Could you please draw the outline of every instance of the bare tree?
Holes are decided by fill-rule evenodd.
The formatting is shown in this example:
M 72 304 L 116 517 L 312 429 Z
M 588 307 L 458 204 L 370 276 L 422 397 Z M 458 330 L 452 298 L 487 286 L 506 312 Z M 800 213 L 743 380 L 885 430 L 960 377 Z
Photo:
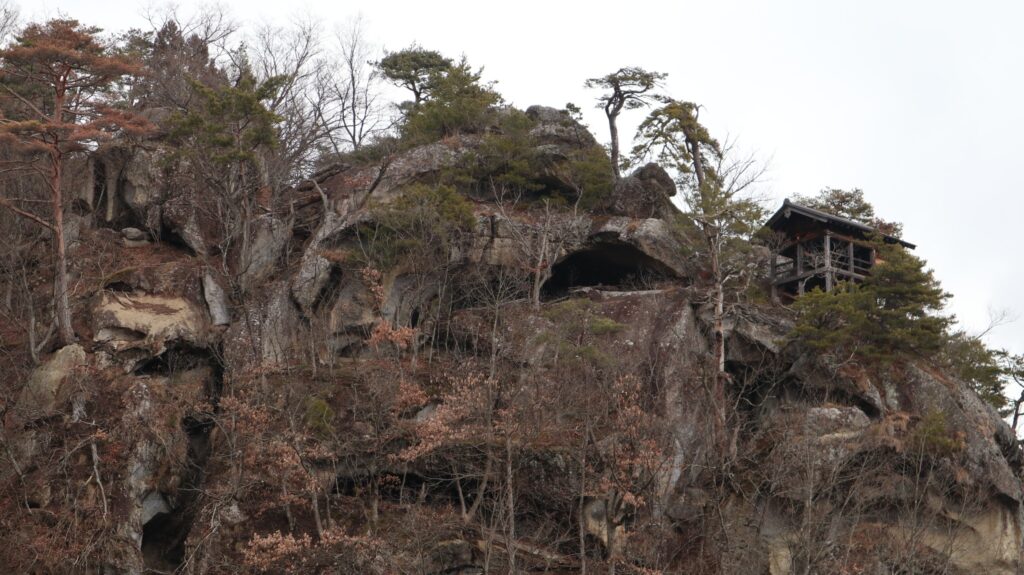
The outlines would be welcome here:
M 387 130 L 390 126 L 379 100 L 379 91 L 381 78 L 379 69 L 370 63 L 378 56 L 378 49 L 366 39 L 366 23 L 360 15 L 346 24 L 336 35 L 340 68 L 334 72 L 334 80 L 330 85 L 337 124 L 351 149 L 357 150 L 370 140 Z
M 289 27 L 263 26 L 255 31 L 243 56 L 251 59 L 253 72 L 259 82 L 265 82 L 274 78 L 284 78 L 278 91 L 265 104 L 268 110 L 278 118 L 275 124 L 278 145 L 273 148 L 263 148 L 257 158 L 261 173 L 261 184 L 275 190 L 312 172 L 316 163 L 321 144 L 327 132 L 318 119 L 316 110 L 324 104 L 310 97 L 316 94 L 316 82 L 326 65 L 326 54 L 323 46 L 321 26 L 310 17 L 296 21 Z

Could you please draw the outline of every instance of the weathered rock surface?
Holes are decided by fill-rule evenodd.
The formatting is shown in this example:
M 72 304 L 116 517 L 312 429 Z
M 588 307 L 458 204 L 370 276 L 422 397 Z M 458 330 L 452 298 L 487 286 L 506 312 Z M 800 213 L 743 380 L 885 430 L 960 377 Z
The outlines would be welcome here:
M 373 513 L 392 513 L 385 540 L 418 512 L 442 532 L 410 558 L 419 573 L 479 573 L 487 563 L 452 503 L 472 501 L 489 464 L 482 445 L 467 440 L 465 482 L 430 495 L 420 485 L 452 471 L 396 459 L 374 460 L 377 441 L 402 443 L 408 435 L 384 436 L 359 416 L 376 409 L 380 382 L 421 376 L 429 388 L 445 375 L 430 369 L 495 369 L 515 392 L 486 404 L 528 414 L 539 402 L 534 381 L 554 373 L 569 391 L 611 374 L 643 374 L 667 439 L 649 507 L 650 523 L 618 525 L 616 550 L 627 554 L 652 539 L 665 545 L 708 544 L 719 572 L 752 575 L 827 572 L 823 556 L 857 557 L 862 573 L 1020 573 L 1022 566 L 1024 456 L 1011 430 L 966 384 L 922 361 L 904 361 L 882 375 L 849 362 L 835 365 L 788 342 L 793 315 L 779 307 L 732 302 L 725 322 L 728 416 L 735 433 L 718 444 L 708 379 L 710 318 L 703 281 L 672 204 L 676 183 L 658 166 L 646 165 L 618 182 L 609 212 L 601 214 L 473 202 L 478 227 L 431 270 L 399 265 L 372 275 L 354 260 L 353 228 L 372 219 L 371 205 L 393 201 L 411 184 L 430 179 L 480 144 L 481 135 L 462 135 L 405 151 L 377 164 L 338 165 L 316 179 L 326 202 L 310 183 L 297 191 L 316 195 L 295 212 L 268 209 L 252 222 L 249 250 L 219 247 L 217 230 L 187 193 L 166 189 L 154 157 L 106 158 L 112 169 L 126 163 L 126 183 L 108 206 L 121 206 L 132 217 L 83 240 L 107 238 L 89 258 L 116 245 L 118 255 L 103 262 L 90 308 L 76 318 L 93 341 L 59 348 L 26 376 L 5 426 L 0 478 L 21 496 L 6 512 L 42 525 L 72 507 L 76 522 L 101 518 L 104 547 L 92 556 L 97 573 L 170 572 L 184 567 L 175 554 L 187 545 L 197 572 L 240 559 L 253 535 L 288 530 L 315 532 L 307 501 L 319 502 L 328 530 L 353 516 L 362 527 Z M 522 514 L 550 514 L 574 535 L 581 509 L 594 561 L 606 536 L 600 502 L 573 482 L 581 462 L 562 452 L 526 457 L 512 484 L 520 487 L 517 503 L 533 497 L 529 481 L 566 480 L 567 499 Z M 531 107 L 532 140 L 551 162 L 598 143 L 561 109 Z M 444 400 L 410 394 L 409 404 L 371 414 L 379 420 L 431 426 L 446 417 Z M 411 333 L 401 361 L 383 362 L 395 350 L 382 327 Z M 370 484 L 394 496 L 363 512 L 350 498 L 364 497 Z M 318 440 L 351 440 L 353 452 L 331 460 Z M 288 433 L 267 433 L 266 422 L 283 412 Z M 708 463 L 731 450 L 738 454 L 718 473 Z M 252 493 L 288 502 L 284 507 L 253 499 Z M 526 295 L 541 276 L 537 305 Z M 545 554 L 522 542 L 521 557 Z M 574 543 L 561 543 L 564 556 L 576 552 Z M 281 494 L 287 478 L 299 491 Z M 263 480 L 263 491 L 240 492 Z
M 271 215 L 265 215 L 256 219 L 252 226 L 252 240 L 247 252 L 242 254 L 239 265 L 240 280 L 243 288 L 248 291 L 257 288 L 271 276 L 276 269 L 277 264 L 283 253 L 285 247 L 291 236 L 291 230 L 288 224 L 284 221 Z
M 48 416 L 56 412 L 61 404 L 68 400 L 69 388 L 64 381 L 73 377 L 75 369 L 88 363 L 88 358 L 83 348 L 78 343 L 61 348 L 43 364 L 34 370 L 22 390 L 17 403 L 17 407 L 24 417 L 31 419 Z
M 677 211 L 670 201 L 676 193 L 676 184 L 663 168 L 651 162 L 638 169 L 632 174 L 622 178 L 616 182 L 610 204 L 612 213 L 634 217 L 647 218 L 667 218 Z
M 185 298 L 132 293 L 114 293 L 104 291 L 93 307 L 92 315 L 95 341 L 114 354 L 117 359 L 123 362 L 126 371 L 130 371 L 145 360 L 163 354 L 171 345 L 182 344 L 199 348 L 204 347 L 208 342 L 209 322 L 205 313 L 193 303 Z
M 535 140 L 543 153 L 552 158 L 564 158 L 568 156 L 570 150 L 593 147 L 598 145 L 597 141 L 589 131 L 570 116 L 567 111 L 544 106 L 534 105 L 525 110 L 527 115 L 538 124 L 530 131 L 530 136 Z
M 203 277 L 203 292 L 204 298 L 207 304 L 212 324 L 216 326 L 226 325 L 230 324 L 231 317 L 229 303 L 227 296 L 225 292 L 215 277 L 208 270 Z
M 289 286 L 282 281 L 267 287 L 263 298 L 241 312 L 240 316 L 231 325 L 223 336 L 225 361 L 230 368 L 240 371 L 255 365 L 275 365 L 286 364 L 295 357 L 298 339 L 307 329 L 300 320 L 300 311 L 291 298 Z

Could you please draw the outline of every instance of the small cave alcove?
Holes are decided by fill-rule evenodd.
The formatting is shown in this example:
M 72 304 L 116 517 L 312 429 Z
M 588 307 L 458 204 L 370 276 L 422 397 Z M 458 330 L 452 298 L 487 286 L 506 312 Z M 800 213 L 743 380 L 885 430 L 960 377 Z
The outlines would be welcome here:
M 176 572 L 181 566 L 185 558 L 185 544 L 190 526 L 184 522 L 183 514 L 173 512 L 167 513 L 156 513 L 143 527 L 141 550 L 147 572 L 166 573 Z
M 667 266 L 632 245 L 621 242 L 600 242 L 566 256 L 552 268 L 552 274 L 542 288 L 542 296 L 547 299 L 557 298 L 568 294 L 571 289 L 581 287 L 600 287 L 628 291 L 651 289 L 654 283 L 670 278 L 675 275 Z

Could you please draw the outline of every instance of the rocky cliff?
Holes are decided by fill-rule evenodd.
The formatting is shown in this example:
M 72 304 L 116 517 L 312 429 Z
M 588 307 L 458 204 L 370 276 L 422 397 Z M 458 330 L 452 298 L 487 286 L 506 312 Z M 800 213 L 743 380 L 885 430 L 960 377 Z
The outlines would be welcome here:
M 585 210 L 574 198 L 570 160 L 598 144 L 562 111 L 534 107 L 529 140 L 541 162 L 533 186 L 514 198 L 491 189 L 459 200 L 473 222 L 442 242 L 420 218 L 395 229 L 382 224 L 391 205 L 416 215 L 407 197 L 483 152 L 484 135 L 459 136 L 371 158 L 350 159 L 267 198 L 248 224 L 246 242 L 228 248 L 216 214 L 200 192 L 173 186 L 161 171 L 160 148 L 130 153 L 116 146 L 99 150 L 84 168 L 71 258 L 78 344 L 43 351 L 39 366 L 31 366 L 23 333 L 3 330 L 4 381 L 0 564 L 5 572 L 171 573 L 304 572 L 394 573 L 603 572 L 614 562 L 640 573 L 1020 573 L 1022 566 L 1021 450 L 1007 425 L 963 383 L 920 359 L 904 358 L 883 370 L 829 362 L 787 341 L 792 312 L 747 292 L 731 297 L 727 321 L 728 429 L 723 442 L 708 387 L 710 311 L 689 226 L 672 205 L 674 182 L 655 164 L 639 168 Z

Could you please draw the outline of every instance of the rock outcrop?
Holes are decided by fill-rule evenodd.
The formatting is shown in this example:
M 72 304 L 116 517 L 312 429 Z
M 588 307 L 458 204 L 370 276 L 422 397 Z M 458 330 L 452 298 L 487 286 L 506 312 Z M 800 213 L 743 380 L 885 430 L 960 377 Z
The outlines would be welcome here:
M 170 346 L 182 345 L 198 348 L 204 348 L 209 342 L 209 317 L 195 304 L 184 298 L 133 293 L 129 294 L 109 292 L 103 292 L 92 309 L 95 340 L 130 372 L 143 362 L 166 352 Z
M 224 572 L 291 565 L 314 573 L 342 562 L 364 572 L 478 573 L 515 555 L 522 565 L 573 573 L 579 563 L 617 556 L 644 570 L 771 575 L 794 573 L 1019 573 L 1024 567 L 1024 456 L 1012 431 L 966 384 L 920 358 L 902 358 L 885 370 L 832 362 L 790 342 L 793 313 L 773 304 L 730 301 L 726 331 L 725 425 L 708 383 L 711 316 L 699 259 L 673 203 L 675 181 L 652 163 L 619 180 L 606 205 L 592 212 L 524 196 L 515 205 L 473 195 L 471 225 L 433 260 L 370 266 L 369 241 L 355 231 L 373 229 L 375 208 L 395 201 L 415 183 L 428 183 L 478 149 L 485 134 L 461 134 L 368 161 L 341 163 L 267 202 L 249 225 L 246 247 L 222 245 L 221 230 L 194 201 L 196 190 L 174 190 L 163 182 L 157 152 L 128 156 L 121 150 L 100 150 L 90 172 L 115 186 L 80 237 L 76 325 L 81 342 L 53 349 L 12 388 L 13 406 L 5 406 L 0 484 L 16 503 L 2 509 L 11 545 L 29 547 L 67 533 L 87 573 Z M 530 144 L 551 166 L 598 145 L 565 111 L 531 106 Z M 640 496 L 629 495 L 609 514 L 613 480 L 627 483 L 641 474 L 609 472 L 648 456 L 612 449 L 646 419 L 657 420 L 658 461 Z M 642 381 L 636 405 L 604 404 L 623 381 Z M 631 428 L 607 417 L 646 409 Z M 577 444 L 592 448 L 597 460 L 576 457 Z M 97 186 L 85 186 L 82 197 L 98 203 Z

